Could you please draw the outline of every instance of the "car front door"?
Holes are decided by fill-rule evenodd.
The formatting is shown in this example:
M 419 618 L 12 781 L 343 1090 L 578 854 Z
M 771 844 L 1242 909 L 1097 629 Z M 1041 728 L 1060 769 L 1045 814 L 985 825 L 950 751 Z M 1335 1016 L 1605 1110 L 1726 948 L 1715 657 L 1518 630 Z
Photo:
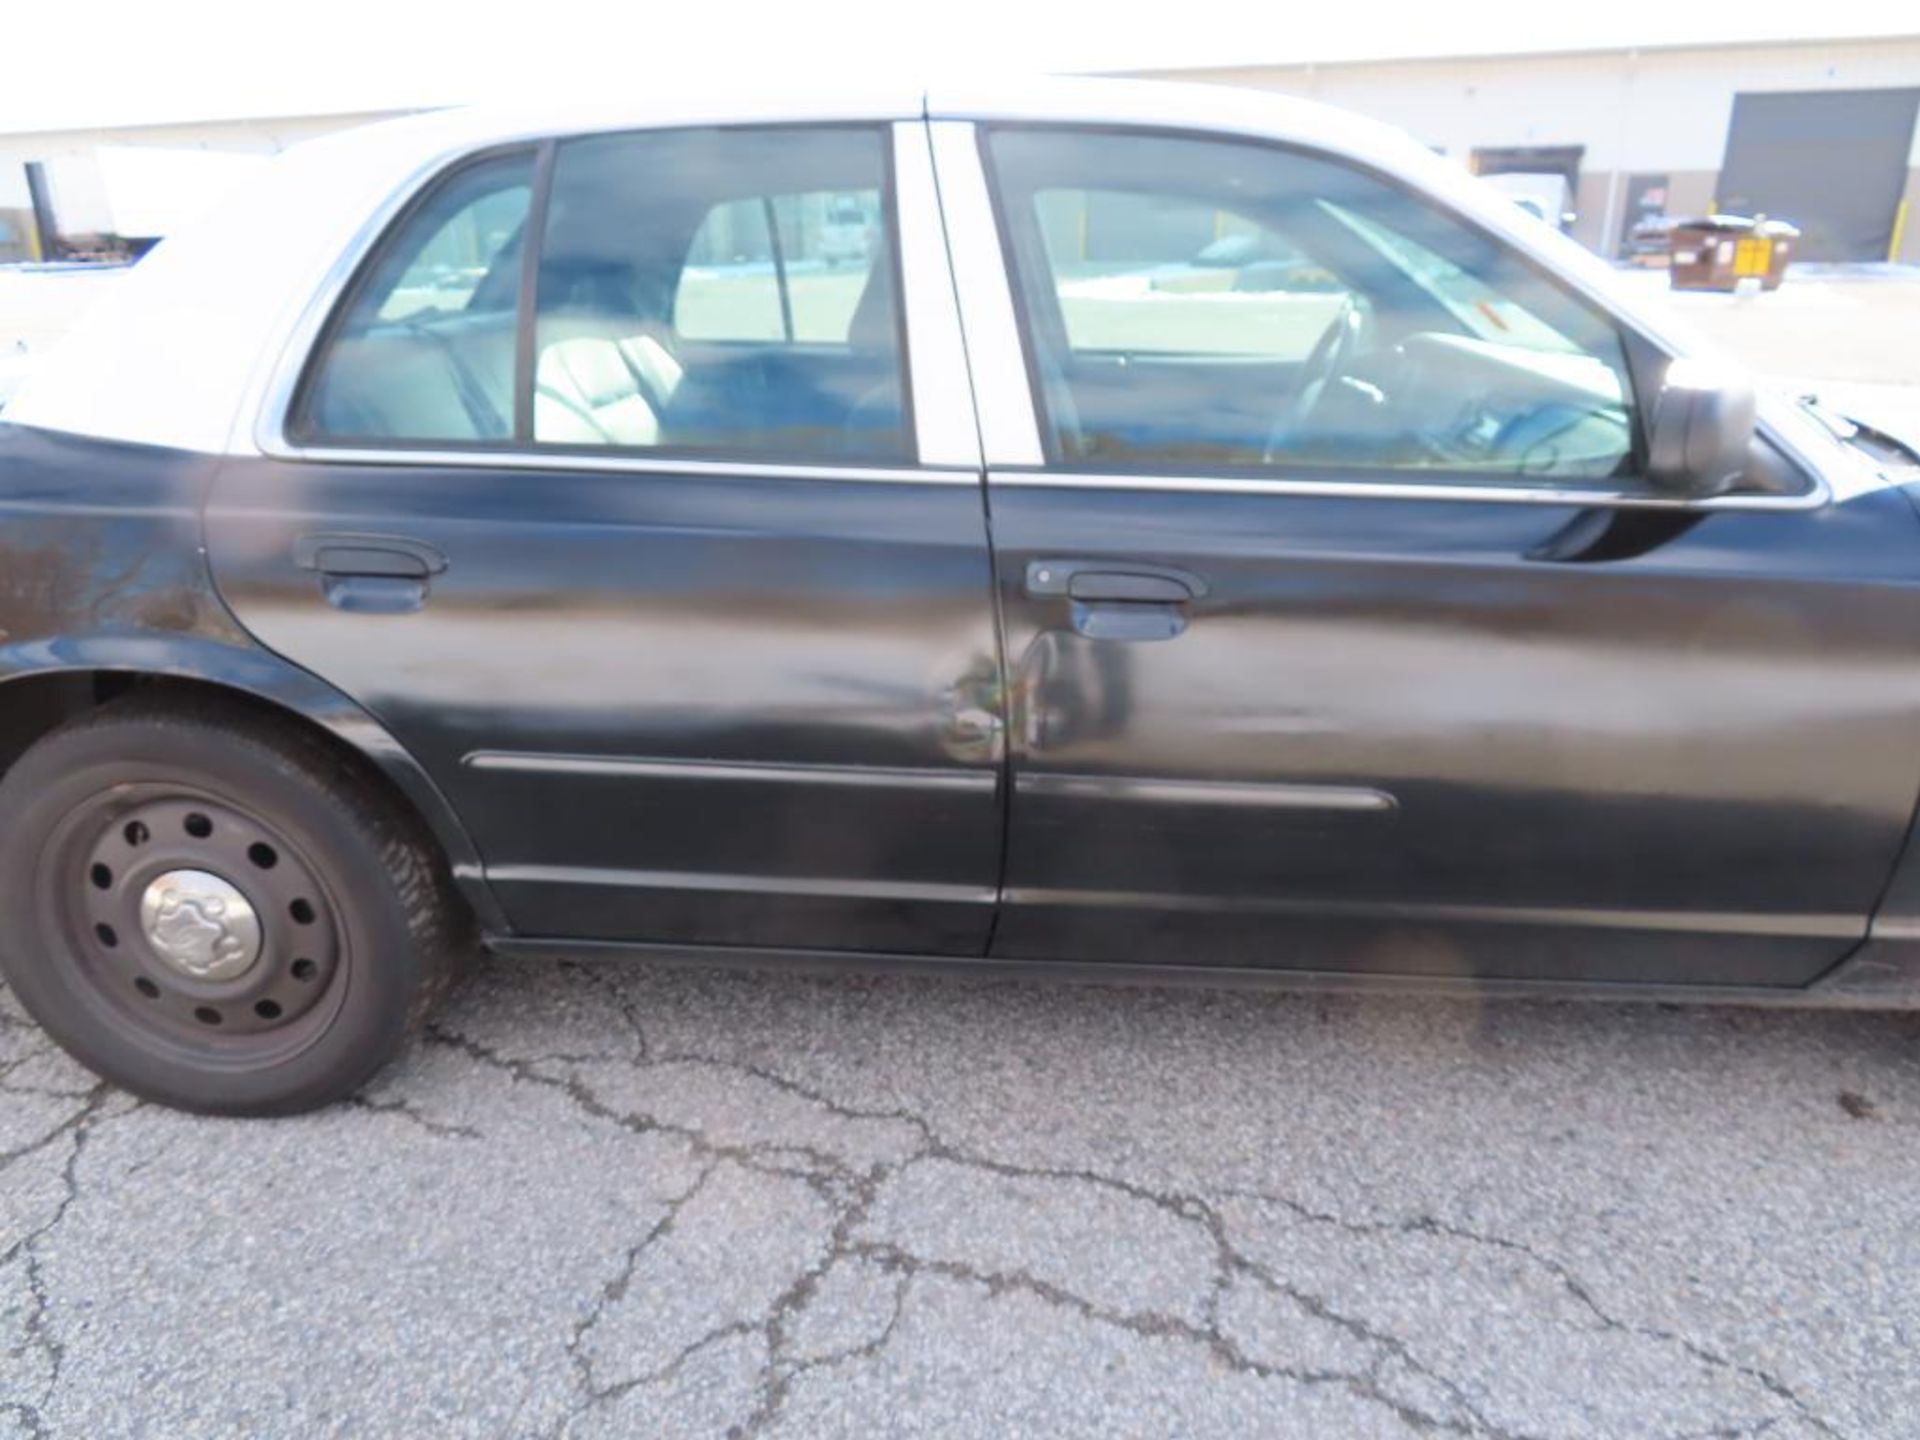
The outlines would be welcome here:
M 417 756 L 469 827 L 505 916 L 521 936 L 575 939 L 980 954 L 992 918 L 1001 846 L 999 676 L 977 446 L 923 123 L 704 128 L 580 136 L 481 156 L 450 170 L 398 218 L 334 310 L 284 416 L 267 416 L 267 456 L 224 466 L 207 510 L 208 549 L 223 596 L 255 637 L 346 691 Z
M 1007 958 L 1648 983 L 1803 984 L 1859 942 L 1912 814 L 1920 765 L 1920 609 L 1913 512 L 1895 490 L 1837 497 L 1762 440 L 1746 492 L 1687 507 L 1652 494 L 1641 479 L 1644 342 L 1492 234 L 1399 184 L 1321 153 L 1228 137 L 937 121 L 935 141 L 969 343 L 980 385 L 1009 680 L 1012 793 L 1006 887 L 993 953 Z

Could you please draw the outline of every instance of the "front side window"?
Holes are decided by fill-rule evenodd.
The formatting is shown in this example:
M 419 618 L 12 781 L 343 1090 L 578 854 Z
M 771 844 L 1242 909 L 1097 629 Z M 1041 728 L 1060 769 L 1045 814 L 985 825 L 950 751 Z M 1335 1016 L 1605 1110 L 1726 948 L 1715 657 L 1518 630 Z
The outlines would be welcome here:
M 521 245 L 532 192 L 532 153 L 518 152 L 466 165 L 452 174 L 398 225 L 353 291 L 312 370 L 291 426 L 298 439 L 336 442 L 505 442 L 513 436 L 516 315 L 521 279 Z
M 1090 131 L 994 129 L 985 141 L 1026 321 L 1027 339 L 1054 460 L 1067 465 L 1371 470 L 1617 485 L 1636 471 L 1636 424 L 1624 346 L 1614 326 L 1491 237 L 1398 187 L 1335 161 L 1259 143 Z
M 892 259 L 884 131 L 850 127 L 662 131 L 565 141 L 559 146 L 539 271 L 534 342 L 532 436 L 539 445 L 686 449 L 798 459 L 903 460 L 908 452 L 896 271 Z

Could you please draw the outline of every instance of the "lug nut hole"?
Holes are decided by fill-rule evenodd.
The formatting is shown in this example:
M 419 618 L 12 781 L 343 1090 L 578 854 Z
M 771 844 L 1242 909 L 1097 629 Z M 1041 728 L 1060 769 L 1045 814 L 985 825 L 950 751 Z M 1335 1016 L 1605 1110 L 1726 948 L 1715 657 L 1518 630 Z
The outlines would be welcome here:
M 103 863 L 96 863 L 90 869 L 90 880 L 95 888 L 104 891 L 109 889 L 113 882 L 113 871 Z
M 257 867 L 264 870 L 272 869 L 277 863 L 278 855 L 273 847 L 263 842 L 256 842 L 248 848 L 248 858 Z
M 135 988 L 144 996 L 149 999 L 158 998 L 161 992 L 159 986 L 148 977 L 140 976 L 134 980 Z
M 211 835 L 213 828 L 211 820 L 204 814 L 194 811 L 185 817 L 183 824 L 186 834 L 197 839 L 205 839 Z
M 150 838 L 150 830 L 143 822 L 136 820 L 127 823 L 123 830 L 123 838 L 129 846 L 137 847 L 145 844 Z
M 312 959 L 301 958 L 294 961 L 290 968 L 290 972 L 295 979 L 302 981 L 310 981 L 317 975 L 318 967 Z
M 118 940 L 117 933 L 111 925 L 100 923 L 95 926 L 96 937 L 102 945 L 108 948 L 117 948 Z
M 310 902 L 303 898 L 294 900 L 289 907 L 289 912 L 293 920 L 300 925 L 309 925 L 315 922 L 316 912 Z
M 263 999 L 255 1003 L 253 1008 L 256 1015 L 262 1019 L 271 1021 L 279 1018 L 282 1014 L 282 1008 L 276 1001 L 269 999 Z
M 202 1006 L 195 1009 L 194 1014 L 195 1018 L 202 1023 L 211 1026 L 217 1026 L 222 1023 L 223 1018 L 220 1011 L 210 1006 Z

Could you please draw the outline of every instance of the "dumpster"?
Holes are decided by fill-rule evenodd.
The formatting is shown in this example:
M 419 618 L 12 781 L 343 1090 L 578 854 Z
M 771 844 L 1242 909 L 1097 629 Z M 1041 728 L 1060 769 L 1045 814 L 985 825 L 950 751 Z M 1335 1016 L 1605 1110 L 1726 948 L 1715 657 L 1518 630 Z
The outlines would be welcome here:
M 1779 288 L 1800 231 L 1785 222 L 1717 214 L 1703 218 L 1676 222 L 1669 233 L 1670 283 L 1674 289 L 1732 291 L 1744 280 L 1757 280 L 1765 291 Z
M 1762 219 L 1756 225 L 1756 233 L 1770 241 L 1770 254 L 1767 269 L 1763 277 L 1763 289 L 1770 291 L 1779 289 L 1791 258 L 1795 242 L 1801 236 L 1798 228 L 1786 222 Z

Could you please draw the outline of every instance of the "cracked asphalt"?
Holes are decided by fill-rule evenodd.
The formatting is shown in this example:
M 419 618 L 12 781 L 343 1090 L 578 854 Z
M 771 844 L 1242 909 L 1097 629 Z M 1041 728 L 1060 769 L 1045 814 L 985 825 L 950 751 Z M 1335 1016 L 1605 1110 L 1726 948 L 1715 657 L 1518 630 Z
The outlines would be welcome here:
M 595 1436 L 1768 1437 L 1908 1437 L 1920 1429 L 1920 1017 L 1375 999 L 498 962 L 483 966 L 408 1056 L 357 1102 L 293 1121 L 211 1121 L 140 1104 L 91 1080 L 0 998 L 0 1434 L 47 1436 Z

